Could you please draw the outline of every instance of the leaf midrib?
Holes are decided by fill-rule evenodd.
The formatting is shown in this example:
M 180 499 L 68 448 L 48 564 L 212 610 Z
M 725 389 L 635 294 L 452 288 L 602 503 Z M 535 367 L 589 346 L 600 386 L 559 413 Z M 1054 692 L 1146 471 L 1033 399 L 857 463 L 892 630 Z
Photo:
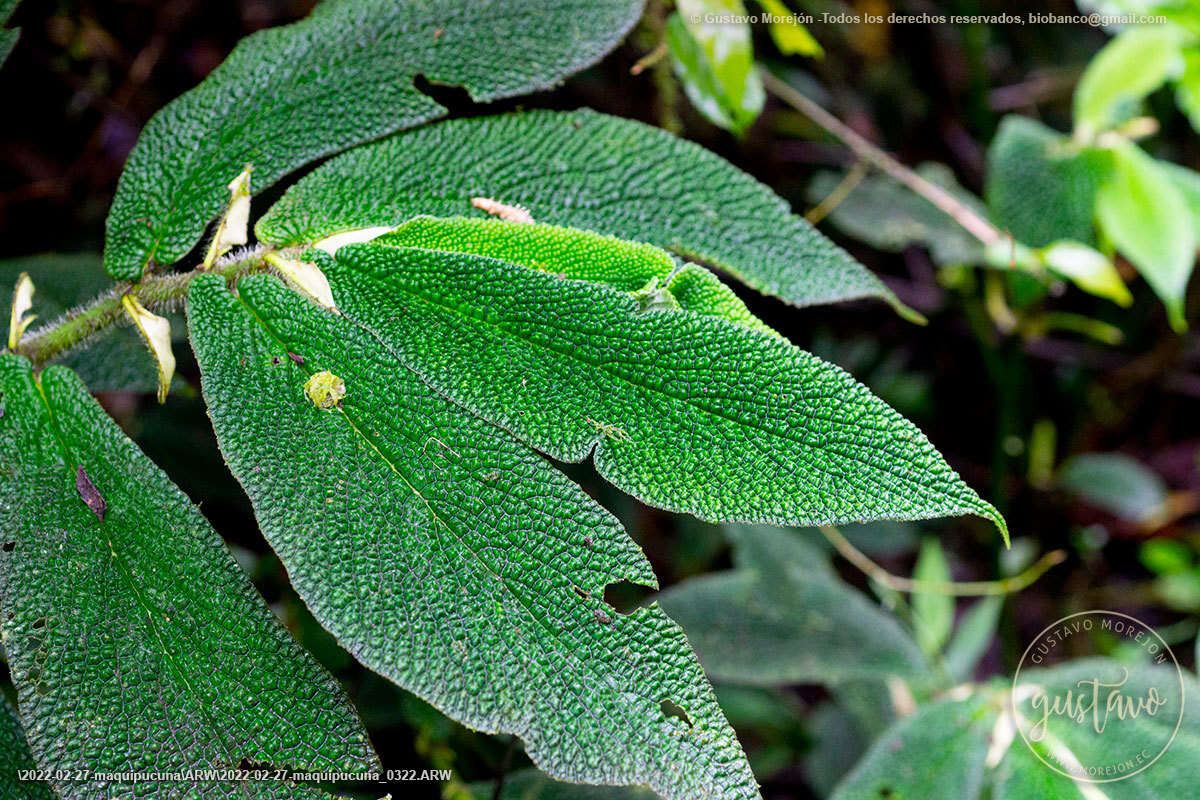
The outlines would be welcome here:
M 592 664 L 579 658 L 572 648 L 560 638 L 560 633 L 542 617 L 536 613 L 521 593 L 513 589 L 505 578 L 494 570 L 491 566 L 436 509 L 434 505 L 413 483 L 394 461 L 368 437 L 345 408 L 337 407 L 355 434 L 373 450 L 377 453 L 383 463 L 424 503 L 435 523 L 446 529 L 459 543 L 503 588 L 506 593 L 518 601 L 531 619 L 543 629 L 556 641 L 564 645 L 559 651 L 563 657 L 599 678 L 604 677 Z M 286 349 L 290 347 L 286 339 L 276 331 L 241 297 L 236 297 L 238 301 L 252 317 L 277 344 Z M 598 731 L 604 732 L 606 728 L 593 714 L 590 706 L 580 695 L 576 694 L 580 704 L 594 720 Z M 628 742 L 623 743 L 607 733 L 609 741 L 624 749 L 635 763 L 635 754 Z M 390 348 L 383 344 L 385 351 L 394 357 L 402 368 L 409 369 Z M 375 334 L 360 323 L 349 320 L 375 338 Z M 573 691 L 570 682 L 556 681 L 568 690 Z M 482 483 L 470 470 L 464 470 L 472 479 Z M 300 366 L 308 374 L 312 374 L 306 364 Z M 658 769 L 659 774 L 666 774 Z

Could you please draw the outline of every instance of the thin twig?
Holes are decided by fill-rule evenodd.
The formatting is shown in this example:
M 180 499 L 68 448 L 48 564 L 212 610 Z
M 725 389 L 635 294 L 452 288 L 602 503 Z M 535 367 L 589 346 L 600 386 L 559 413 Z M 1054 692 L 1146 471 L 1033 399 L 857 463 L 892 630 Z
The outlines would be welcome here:
M 810 210 L 804 215 L 806 220 L 815 226 L 843 202 L 865 177 L 870 168 L 868 163 L 864 160 L 858 160 L 837 186 L 815 207 Z
M 760 69 L 764 84 L 771 92 L 852 149 L 860 158 L 867 161 L 924 198 L 953 219 L 962 227 L 987 246 L 1001 240 L 1004 234 L 941 187 L 927 181 L 870 142 L 797 90 L 765 69 Z
M 1063 562 L 1068 554 L 1062 550 L 1051 551 L 1018 575 L 992 581 L 944 582 L 914 580 L 893 575 L 874 562 L 846 539 L 836 527 L 823 526 L 819 529 L 840 554 L 869 577 L 885 587 L 896 591 L 910 593 L 914 592 L 958 596 L 1004 595 L 1022 590 L 1030 585 L 1049 569 Z
M 630 74 L 635 76 L 657 63 L 667 55 L 669 51 L 668 42 L 663 38 L 656 47 L 644 56 L 639 59 L 630 69 Z

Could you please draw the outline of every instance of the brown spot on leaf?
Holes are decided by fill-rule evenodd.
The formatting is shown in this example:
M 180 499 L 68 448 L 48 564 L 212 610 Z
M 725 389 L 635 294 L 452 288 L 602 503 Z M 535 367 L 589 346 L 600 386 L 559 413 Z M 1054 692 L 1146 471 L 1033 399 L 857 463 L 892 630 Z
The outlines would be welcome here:
M 288 356 L 295 364 L 299 365 L 303 365 L 305 361 L 304 357 L 296 353 L 288 351 Z
M 82 500 L 96 515 L 100 521 L 103 521 L 107 506 L 106 501 L 93 484 L 82 465 L 79 465 L 76 472 L 76 488 Z

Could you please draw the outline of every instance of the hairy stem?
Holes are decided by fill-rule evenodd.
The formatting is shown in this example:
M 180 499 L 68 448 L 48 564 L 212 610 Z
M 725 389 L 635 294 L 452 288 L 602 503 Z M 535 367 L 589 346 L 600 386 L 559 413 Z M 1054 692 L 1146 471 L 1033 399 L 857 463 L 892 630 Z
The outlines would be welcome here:
M 136 283 L 117 283 L 113 288 L 79 308 L 69 311 L 63 316 L 22 339 L 14 351 L 30 359 L 37 368 L 56 356 L 74 348 L 125 317 L 121 297 L 130 294 L 149 310 L 160 311 L 176 304 L 185 297 L 191 281 L 199 271 L 192 271 L 149 276 Z M 250 256 L 214 267 L 211 271 L 232 280 L 265 268 L 264 253 L 257 252 Z
M 764 84 L 771 92 L 852 149 L 863 160 L 869 162 L 937 207 L 985 245 L 990 245 L 1003 239 L 1004 235 L 990 223 L 960 202 L 944 189 L 924 179 L 850 128 L 820 106 L 785 82 L 764 69 L 760 69 Z
M 993 581 L 941 582 L 914 580 L 893 575 L 874 562 L 846 539 L 837 528 L 830 526 L 821 526 L 820 530 L 839 553 L 872 579 L 884 586 L 895 591 L 910 593 L 917 592 L 956 596 L 1004 595 L 1019 591 L 1029 586 L 1048 570 L 1066 559 L 1065 550 L 1050 551 L 1020 574 Z

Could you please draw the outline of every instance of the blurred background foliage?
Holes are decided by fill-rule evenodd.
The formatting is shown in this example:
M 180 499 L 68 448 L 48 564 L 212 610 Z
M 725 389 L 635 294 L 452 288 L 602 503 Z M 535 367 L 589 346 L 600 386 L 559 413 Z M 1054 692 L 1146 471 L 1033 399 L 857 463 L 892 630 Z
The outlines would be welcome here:
M 1018 574 L 1047 552 L 1061 551 L 1066 560 L 1021 592 L 978 600 L 898 591 L 854 568 L 812 530 L 774 539 L 753 527 L 720 529 L 641 506 L 601 482 L 583 465 L 564 468 L 620 517 L 648 554 L 664 588 L 663 603 L 691 635 L 768 797 L 826 797 L 895 718 L 922 708 L 942 689 L 965 680 L 1008 680 L 1025 645 L 1051 620 L 1096 606 L 1132 614 L 1154 626 L 1191 668 L 1200 609 L 1200 339 L 1196 332 L 1199 286 L 1188 283 L 1200 236 L 1200 6 L 1187 1 L 1167 8 L 1169 24 L 1121 29 L 1072 24 L 875 24 L 821 21 L 829 15 L 1079 13 L 1071 0 L 1018 4 L 996 0 L 774 0 L 744 7 L 739 0 L 650 0 L 644 22 L 613 55 L 556 91 L 481 108 L 453 87 L 426 86 L 456 114 L 492 113 L 515 107 L 592 108 L 661 126 L 713 149 L 768 184 L 886 281 L 929 324 L 911 325 L 877 302 L 798 310 L 743 292 L 750 309 L 797 344 L 845 368 L 920 426 L 967 480 L 1006 514 L 1016 541 L 1006 552 L 986 524 L 963 519 L 916 525 L 880 524 L 843 530 L 852 545 L 890 573 L 931 581 L 980 581 Z M 11 20 L 23 33 L 0 75 L 6 118 L 0 167 L 0 290 L 7 292 L 21 270 L 34 272 L 41 299 L 62 310 L 100 290 L 103 221 L 125 158 L 150 114 L 211 72 L 245 34 L 306 15 L 310 0 L 62 0 L 25 4 Z M 153 402 L 153 368 L 129 330 L 119 330 L 89 351 L 67 356 L 137 442 L 197 501 L 290 630 L 348 687 L 388 768 L 453 768 L 449 797 L 568 797 L 529 771 L 518 741 L 473 733 L 354 663 L 309 617 L 256 528 L 248 502 L 221 464 L 184 340 L 177 389 L 164 407 Z M 760 68 L 783 80 L 995 230 L 986 242 L 766 89 Z M 688 20 L 715 12 L 811 13 L 812 24 L 705 25 Z M 637 587 L 617 583 L 606 598 L 625 609 L 650 599 Z M 772 573 L 782 558 L 771 547 L 806 565 L 802 574 Z M 1083 5 L 1110 12 L 1155 6 L 1126 0 Z M 580 790 L 569 797 L 640 797 L 638 791 Z M 405 797 L 438 794 L 432 784 L 396 784 Z M 1091 652 L 1123 658 L 1119 642 L 1095 640 Z

